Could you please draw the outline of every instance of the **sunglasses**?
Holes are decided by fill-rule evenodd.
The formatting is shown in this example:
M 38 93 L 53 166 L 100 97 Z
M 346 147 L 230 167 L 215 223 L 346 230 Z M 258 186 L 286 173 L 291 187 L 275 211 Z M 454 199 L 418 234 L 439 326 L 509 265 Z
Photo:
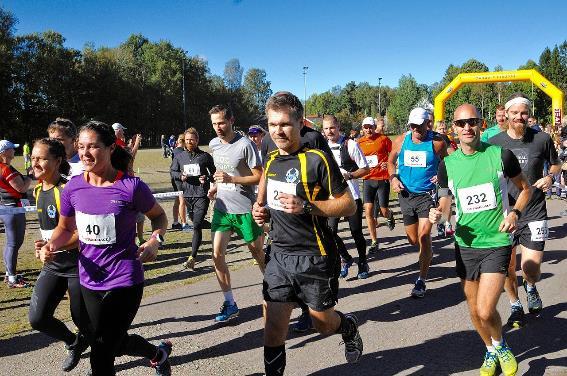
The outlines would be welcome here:
M 363 125 L 363 128 L 366 129 L 370 129 L 374 127 L 374 126 L 366 124 L 367 125 Z
M 454 119 L 453 124 L 456 126 L 460 128 L 466 127 L 464 126 L 467 124 L 468 124 L 472 127 L 474 127 L 478 126 L 482 123 L 482 119 L 478 118 L 471 118 L 467 119 L 463 119 L 455 120 Z
M 425 126 L 425 122 L 422 124 L 416 124 L 410 123 L 409 126 L 411 128 L 418 128 L 423 126 L 424 124 Z

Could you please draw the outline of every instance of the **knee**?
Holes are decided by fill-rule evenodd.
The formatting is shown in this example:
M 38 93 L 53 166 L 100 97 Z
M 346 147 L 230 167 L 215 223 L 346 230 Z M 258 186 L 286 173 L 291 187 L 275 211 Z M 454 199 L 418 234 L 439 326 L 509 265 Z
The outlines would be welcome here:
M 478 307 L 476 311 L 477 311 L 477 315 L 479 319 L 483 322 L 487 322 L 491 321 L 492 318 L 495 310 L 492 308 L 482 306 L 484 307 Z
M 45 316 L 35 310 L 30 310 L 28 316 L 28 318 L 30 325 L 34 330 L 41 331 L 46 327 L 47 319 Z
M 319 320 L 315 319 L 317 318 L 312 317 L 312 322 L 314 327 L 316 331 L 323 335 L 330 335 L 335 333 L 337 329 L 332 326 L 331 323 Z

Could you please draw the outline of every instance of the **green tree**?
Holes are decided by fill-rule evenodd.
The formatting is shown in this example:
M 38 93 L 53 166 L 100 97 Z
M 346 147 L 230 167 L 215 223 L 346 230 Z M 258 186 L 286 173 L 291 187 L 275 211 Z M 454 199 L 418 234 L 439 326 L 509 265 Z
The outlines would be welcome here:
M 416 81 L 411 74 L 407 75 L 404 75 L 399 79 L 398 88 L 395 96 L 392 100 L 388 108 L 388 114 L 393 124 L 390 124 L 390 130 L 399 134 L 404 129 L 410 112 L 423 97 L 427 94 L 421 86 Z
M 272 94 L 271 85 L 270 81 L 267 80 L 267 75 L 265 70 L 256 68 L 250 68 L 247 72 L 244 78 L 244 83 L 242 88 L 244 97 L 250 105 L 252 109 L 259 113 L 263 113 L 267 101 Z
M 240 64 L 239 59 L 233 58 L 226 62 L 223 75 L 224 79 L 225 85 L 229 90 L 234 91 L 238 90 L 242 85 L 243 69 Z
M 9 137 L 13 139 L 13 133 L 3 133 L 10 129 L 14 130 L 14 126 L 10 127 L 16 117 L 15 114 L 16 101 L 11 92 L 13 68 L 13 59 L 15 42 L 14 33 L 14 27 L 17 21 L 13 15 L 0 7 L 0 104 L 0 129 L 3 129 L 0 133 L 0 139 Z

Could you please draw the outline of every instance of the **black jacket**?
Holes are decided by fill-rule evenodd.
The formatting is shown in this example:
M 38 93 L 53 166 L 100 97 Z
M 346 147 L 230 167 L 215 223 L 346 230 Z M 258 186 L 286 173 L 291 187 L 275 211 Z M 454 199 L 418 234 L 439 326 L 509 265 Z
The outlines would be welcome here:
M 170 168 L 171 177 L 182 187 L 184 197 L 206 197 L 212 180 L 212 176 L 216 170 L 212 156 L 198 148 L 195 151 L 191 152 L 184 150 L 175 155 Z M 198 164 L 200 168 L 200 174 L 206 176 L 206 180 L 204 184 L 201 184 L 199 180 L 199 176 L 188 176 L 185 182 L 181 180 L 184 170 L 184 165 L 190 165 L 192 164 Z

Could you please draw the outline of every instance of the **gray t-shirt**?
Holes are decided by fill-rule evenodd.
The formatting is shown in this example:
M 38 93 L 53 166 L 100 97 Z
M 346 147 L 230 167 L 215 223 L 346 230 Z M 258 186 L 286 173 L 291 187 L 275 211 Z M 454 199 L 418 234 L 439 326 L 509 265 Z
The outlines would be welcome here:
M 229 143 L 222 143 L 218 137 L 214 138 L 209 144 L 210 151 L 213 157 L 215 166 L 218 171 L 223 171 L 232 176 L 248 176 L 252 175 L 251 168 L 261 167 L 257 149 L 253 143 L 247 138 L 236 133 L 234 139 Z M 253 185 L 244 185 L 228 183 L 217 184 L 217 195 L 214 209 L 231 214 L 242 214 L 251 212 L 252 205 L 256 198 Z

